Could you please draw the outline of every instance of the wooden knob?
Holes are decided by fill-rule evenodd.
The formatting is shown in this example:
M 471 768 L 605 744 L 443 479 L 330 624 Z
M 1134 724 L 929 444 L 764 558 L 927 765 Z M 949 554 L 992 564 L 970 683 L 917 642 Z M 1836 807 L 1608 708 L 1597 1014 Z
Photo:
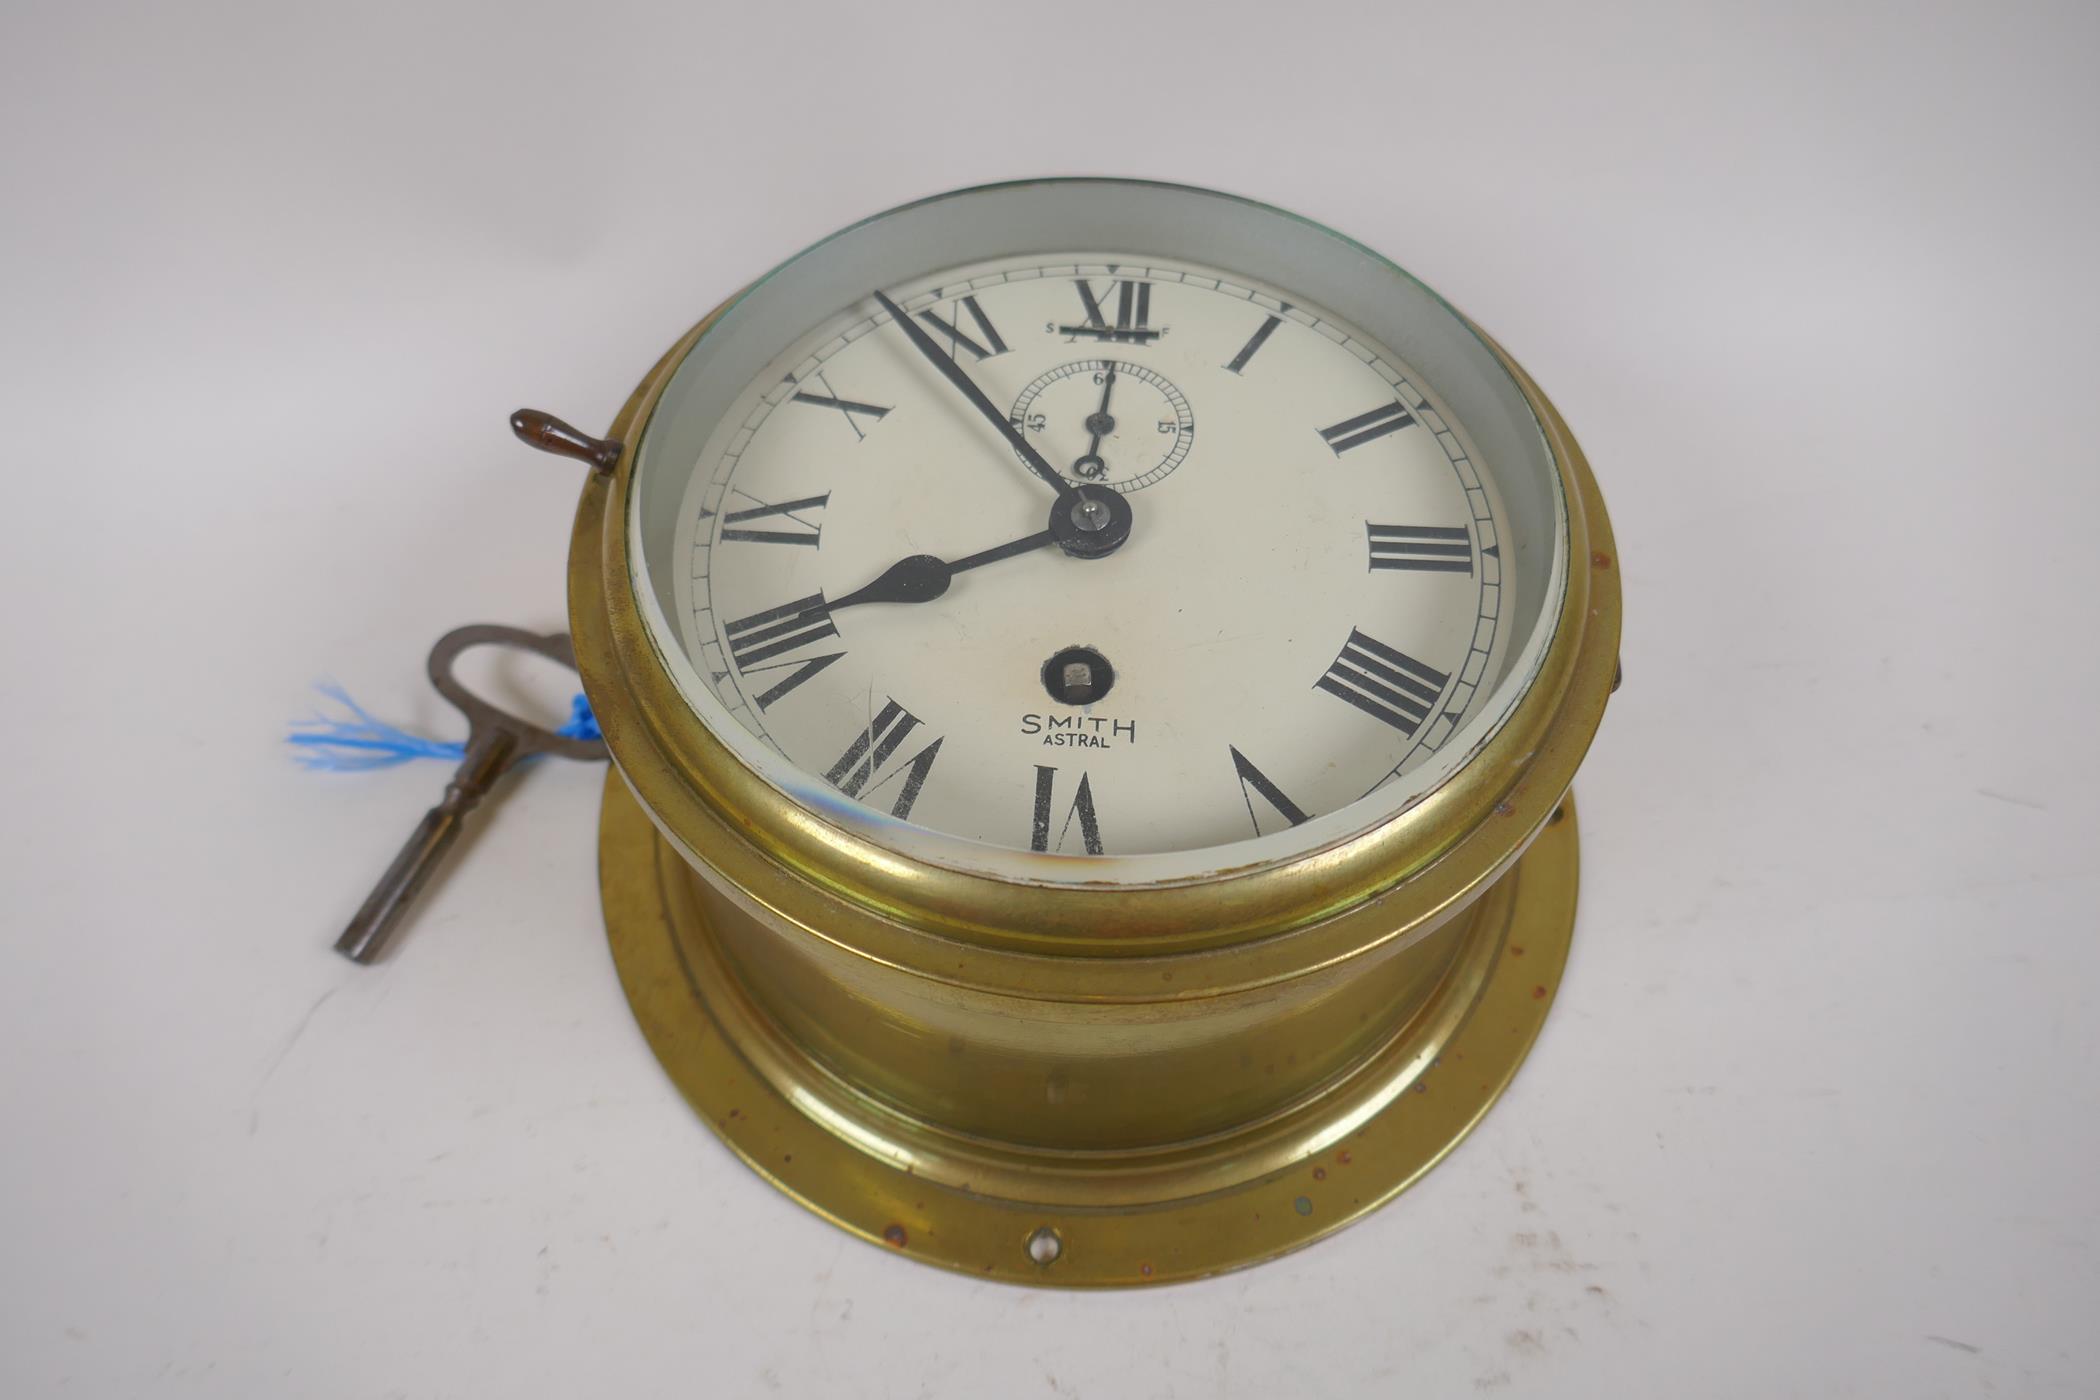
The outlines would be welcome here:
M 614 440 L 594 438 L 553 415 L 534 409 L 520 409 L 511 415 L 510 421 L 513 432 L 520 440 L 540 450 L 585 461 L 600 473 L 611 473 L 624 449 L 622 444 Z

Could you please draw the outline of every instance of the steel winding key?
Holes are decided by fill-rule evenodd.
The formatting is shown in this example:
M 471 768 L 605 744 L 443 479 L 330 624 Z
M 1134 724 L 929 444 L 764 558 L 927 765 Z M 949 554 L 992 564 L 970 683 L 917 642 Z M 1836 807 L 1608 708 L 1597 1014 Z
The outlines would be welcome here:
M 335 949 L 359 964 L 375 961 L 461 831 L 466 819 L 500 777 L 519 761 L 543 752 L 577 760 L 600 760 L 608 756 L 603 741 L 561 735 L 506 713 L 469 692 L 452 673 L 457 657 L 474 646 L 501 645 L 530 651 L 574 669 L 576 664 L 570 637 L 561 633 L 542 635 L 511 627 L 483 624 L 458 628 L 441 638 L 429 656 L 427 673 L 438 692 L 465 716 L 470 726 L 463 759 L 447 786 L 442 800 L 429 810 L 336 943 Z

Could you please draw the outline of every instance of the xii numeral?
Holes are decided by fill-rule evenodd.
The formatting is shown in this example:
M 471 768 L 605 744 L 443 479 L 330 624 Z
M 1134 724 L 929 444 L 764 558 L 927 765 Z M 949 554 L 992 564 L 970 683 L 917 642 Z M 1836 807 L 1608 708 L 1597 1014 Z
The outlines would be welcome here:
M 1087 336 L 1101 341 L 1143 343 L 1157 339 L 1162 332 L 1149 325 L 1150 283 L 1126 279 L 1111 282 L 1107 296 L 1113 298 L 1116 316 L 1112 325 L 1108 319 L 1105 297 L 1096 293 L 1089 279 L 1076 279 L 1075 284 L 1082 303 L 1083 324 L 1057 326 L 1058 332 L 1070 337 Z
M 1472 549 L 1468 531 L 1463 527 L 1446 527 L 1383 525 L 1366 522 L 1370 569 L 1466 573 L 1472 573 Z
M 1436 705 L 1450 677 L 1354 628 L 1338 658 L 1314 685 L 1412 739 Z
M 894 782 L 902 781 L 891 807 L 891 815 L 907 820 L 944 741 L 936 737 L 904 765 L 885 774 L 883 770 L 920 721 L 891 698 L 885 704 L 826 773 L 826 780 L 848 796 L 865 799 Z
M 1062 851 L 1076 820 L 1084 850 L 1090 855 L 1102 855 L 1104 851 L 1088 775 L 1082 772 L 1071 804 L 1053 840 L 1051 831 L 1057 770 L 1054 766 L 1037 765 L 1032 818 L 1031 850 L 1038 852 Z
M 1320 435 L 1337 456 L 1347 451 L 1409 426 L 1417 421 L 1404 405 L 1396 402 L 1382 405 L 1367 412 L 1319 430 Z

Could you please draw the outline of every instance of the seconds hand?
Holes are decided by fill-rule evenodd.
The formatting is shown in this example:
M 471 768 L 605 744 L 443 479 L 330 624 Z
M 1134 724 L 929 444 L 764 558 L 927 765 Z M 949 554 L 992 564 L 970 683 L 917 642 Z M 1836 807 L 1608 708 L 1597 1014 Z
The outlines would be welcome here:
M 1116 367 L 1113 361 L 1107 361 L 1102 384 L 1103 390 L 1099 409 L 1084 422 L 1091 435 L 1088 451 L 1076 460 L 1073 468 L 1075 475 L 1091 479 L 1105 474 L 1106 466 L 1098 451 L 1103 435 L 1114 431 L 1116 421 L 1109 413 L 1110 402 L 1116 380 Z M 1086 469 L 1089 463 L 1095 468 L 1091 473 Z
M 1035 474 L 1061 494 L 1068 485 L 1054 467 L 1036 450 L 953 359 L 884 292 L 876 290 L 873 296 L 913 344 L 964 396 L 975 408 L 995 426 Z

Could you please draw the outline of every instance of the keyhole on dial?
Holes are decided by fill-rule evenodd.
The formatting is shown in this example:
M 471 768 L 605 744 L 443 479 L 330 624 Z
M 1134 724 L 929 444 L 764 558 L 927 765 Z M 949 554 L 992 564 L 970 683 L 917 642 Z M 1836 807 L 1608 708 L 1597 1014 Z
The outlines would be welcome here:
M 1074 646 L 1059 650 L 1043 664 L 1042 678 L 1047 692 L 1053 700 L 1066 705 L 1087 705 L 1099 701 L 1114 683 L 1114 670 L 1104 655 L 1092 647 Z

